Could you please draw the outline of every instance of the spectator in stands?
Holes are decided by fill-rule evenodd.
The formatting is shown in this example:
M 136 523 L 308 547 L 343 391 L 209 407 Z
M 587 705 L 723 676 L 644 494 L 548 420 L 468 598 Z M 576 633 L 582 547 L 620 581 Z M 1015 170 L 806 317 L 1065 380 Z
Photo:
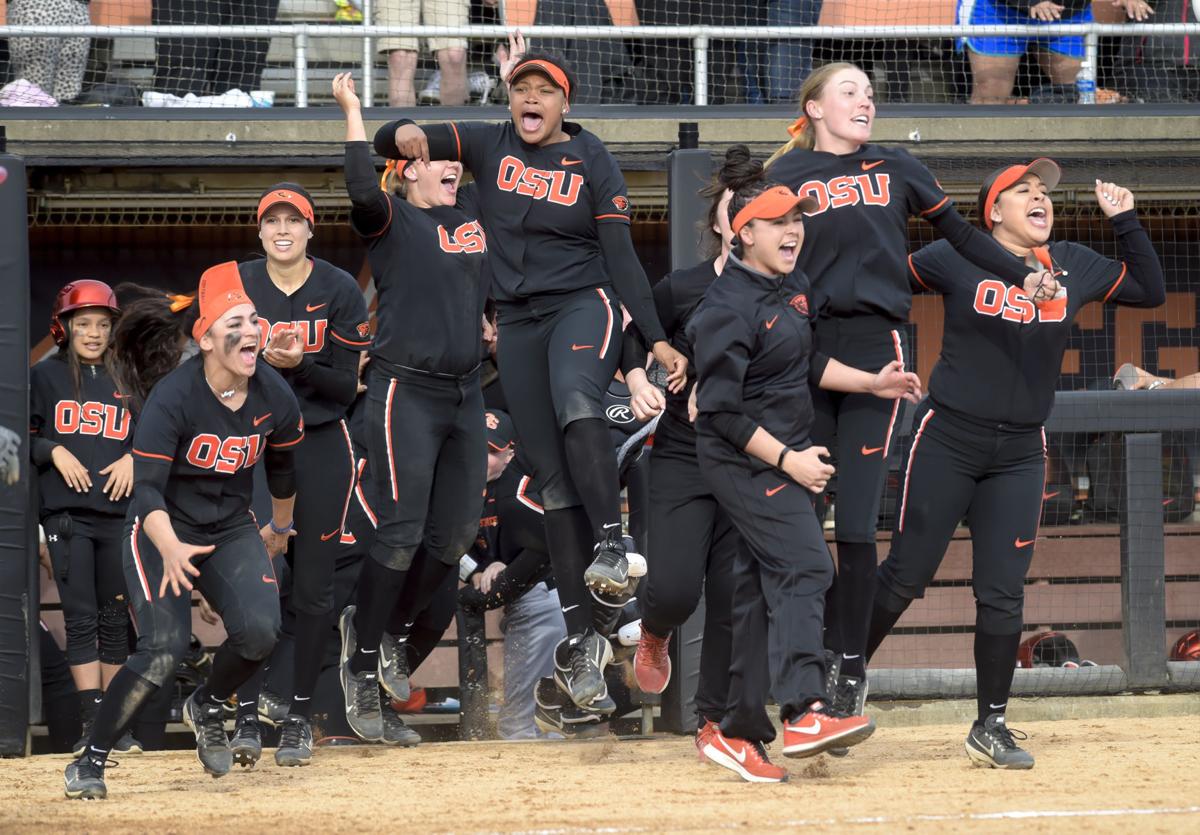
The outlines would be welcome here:
M 1200 100 L 1200 38 L 1179 36 L 1120 38 L 1120 52 L 1117 63 L 1116 74 L 1125 93 L 1142 102 L 1171 102 Z M 1188 0 L 1160 0 L 1152 12 L 1157 23 L 1197 23 L 1196 5 Z M 1142 22 L 1147 18 L 1128 12 L 1128 18 L 1135 22 Z
M 469 0 L 379 0 L 374 23 L 383 26 L 425 25 L 438 26 L 466 26 L 469 21 Z M 426 39 L 426 48 L 436 56 L 440 70 L 439 97 L 442 105 L 463 105 L 467 97 L 467 40 L 462 37 L 435 37 Z M 389 104 L 394 107 L 407 107 L 416 105 L 414 80 L 420 43 L 416 37 L 380 38 L 377 50 L 388 54 L 389 82 Z
M 775 39 L 766 43 L 766 81 L 763 92 L 768 103 L 791 103 L 797 101 L 801 85 L 812 69 L 812 41 Z M 768 26 L 816 26 L 820 16 L 823 0 L 766 0 L 766 22 Z
M 1155 375 L 1131 363 L 1125 363 L 1118 370 L 1113 379 L 1114 388 L 1126 390 L 1151 390 L 1159 388 L 1186 389 L 1200 388 L 1200 373 L 1196 373 L 1173 379 L 1173 378 Z
M 77 99 L 81 92 L 90 43 L 88 38 L 12 38 L 9 42 L 10 60 L 14 81 L 0 96 L 0 105 L 19 106 L 53 105 Z M 88 0 L 10 0 L 7 18 L 9 25 L 90 25 Z M 20 85 L 22 79 L 28 84 Z
M 261 88 L 270 38 L 156 38 L 153 90 L 182 97 L 192 93 L 198 96 L 220 95 L 235 89 L 248 93 Z M 152 5 L 151 23 L 158 25 L 252 25 L 267 26 L 275 21 L 280 0 L 155 0 Z

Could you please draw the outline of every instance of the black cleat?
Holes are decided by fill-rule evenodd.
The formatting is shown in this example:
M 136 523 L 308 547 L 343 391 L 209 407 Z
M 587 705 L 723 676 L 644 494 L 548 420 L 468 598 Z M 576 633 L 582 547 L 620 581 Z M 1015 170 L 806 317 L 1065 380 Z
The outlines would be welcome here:
M 976 721 L 973 725 L 965 743 L 966 752 L 974 765 L 1005 769 L 1033 769 L 1035 761 L 1032 755 L 1018 746 L 1016 740 L 1025 740 L 1028 736 L 1022 732 L 1007 727 L 1004 713 L 996 713 L 988 716 L 983 723 Z
M 238 717 L 230 744 L 231 755 L 233 763 L 248 769 L 253 769 L 260 758 L 262 752 L 261 731 L 259 720 L 253 715 L 244 715 Z
M 379 680 L 385 691 L 392 697 L 402 702 L 407 701 L 411 694 L 406 646 L 406 642 L 386 632 L 382 636 L 379 652 Z
M 195 734 L 197 756 L 204 769 L 215 778 L 227 774 L 232 766 L 232 755 L 229 745 L 229 741 L 223 725 L 225 711 L 222 705 L 209 702 L 202 705 L 197 702 L 194 691 L 183 706 L 183 721 Z
M 611 712 L 614 708 L 612 701 L 608 697 L 607 688 L 603 674 L 604 667 L 611 662 L 612 656 L 609 640 L 590 630 L 581 636 L 572 636 L 560 643 L 555 652 L 555 683 L 580 709 Z
M 585 572 L 584 579 L 587 586 L 596 591 L 615 593 L 625 589 L 629 582 L 629 562 L 626 556 L 626 548 L 619 526 L 613 526 L 605 539 L 595 545 L 593 561 Z
M 403 747 L 412 747 L 418 745 L 423 740 L 417 732 L 405 724 L 401 716 L 392 706 L 389 700 L 385 700 L 381 706 L 383 727 L 383 742 L 390 745 L 397 745 Z
M 353 622 L 356 607 L 351 605 L 344 609 L 338 621 L 342 640 L 341 645 L 339 674 L 344 696 L 344 706 L 347 720 L 352 730 L 362 739 L 369 741 L 382 741 L 383 735 L 378 669 L 354 673 L 351 669 L 351 660 L 356 650 L 357 642 Z
M 64 777 L 66 797 L 70 799 L 80 799 L 84 800 L 105 799 L 107 793 L 104 778 L 104 759 L 88 754 L 72 762 L 66 767 Z
M 597 711 L 580 709 L 561 691 L 553 678 L 545 677 L 540 679 L 535 689 L 535 713 L 534 718 L 536 726 L 545 733 L 555 733 L 574 738 L 587 738 L 606 734 L 608 730 L 607 715 Z M 609 714 L 615 708 L 609 707 Z
M 834 710 L 847 716 L 860 716 L 865 715 L 865 704 L 868 693 L 868 681 L 866 677 L 839 675 L 831 695 L 832 706 Z M 826 753 L 838 757 L 844 757 L 849 753 L 849 749 L 844 747 L 827 748 Z
M 260 721 L 272 727 L 276 727 L 284 721 L 289 714 L 290 704 L 277 694 L 270 691 L 264 687 L 260 690 L 256 705 L 258 716 Z
M 309 764 L 312 758 L 313 738 L 310 721 L 305 716 L 289 715 L 282 725 L 279 744 L 275 754 L 276 765 L 281 767 L 304 766 Z
M 125 755 L 138 754 L 143 753 L 144 749 L 140 742 L 134 737 L 130 731 L 126 731 L 115 744 L 112 750 L 112 754 Z

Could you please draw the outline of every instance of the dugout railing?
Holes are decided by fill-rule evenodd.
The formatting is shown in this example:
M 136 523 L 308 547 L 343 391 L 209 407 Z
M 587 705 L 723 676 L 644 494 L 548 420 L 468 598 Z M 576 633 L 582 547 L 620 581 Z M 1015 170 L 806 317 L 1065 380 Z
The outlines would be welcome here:
M 361 40 L 361 58 L 357 63 L 364 101 L 374 102 L 376 55 L 372 44 L 381 37 L 464 37 L 470 40 L 503 40 L 514 27 L 501 25 L 433 26 L 388 26 L 349 24 L 296 23 L 251 26 L 113 25 L 0 25 L 0 39 L 18 37 L 156 38 L 202 39 L 213 38 L 287 38 L 292 44 L 293 102 L 296 107 L 309 107 L 309 53 L 311 44 L 318 39 Z M 1030 25 L 794 26 L 567 26 L 533 25 L 521 29 L 529 39 L 557 38 L 575 40 L 682 40 L 690 42 L 694 106 L 708 105 L 710 47 L 714 41 L 832 40 L 837 41 L 950 39 L 968 37 L 1046 37 L 1047 27 Z M 1060 24 L 1053 27 L 1054 36 L 1080 36 L 1085 39 L 1088 80 L 1094 88 L 1101 38 L 1172 37 L 1200 36 L 1200 22 L 1176 23 L 1119 23 Z M 367 0 L 363 19 L 370 20 L 370 4 Z

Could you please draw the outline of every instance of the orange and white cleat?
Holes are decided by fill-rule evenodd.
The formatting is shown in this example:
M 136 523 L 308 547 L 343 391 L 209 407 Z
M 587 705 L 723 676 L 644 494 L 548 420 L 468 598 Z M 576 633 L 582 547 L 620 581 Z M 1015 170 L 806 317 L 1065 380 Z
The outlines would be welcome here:
M 783 723 L 784 746 L 782 750 L 785 756 L 797 758 L 812 757 L 831 748 L 845 749 L 864 741 L 872 735 L 875 729 L 874 721 L 865 716 L 849 716 L 820 701 L 815 701 L 798 717 Z
M 660 694 L 665 690 L 669 682 L 672 669 L 668 651 L 670 636 L 660 638 L 647 630 L 643 625 L 641 635 L 635 654 L 633 666 L 636 683 L 643 693 Z
M 696 733 L 695 742 L 699 759 L 704 760 L 704 748 L 711 739 L 714 732 L 719 728 L 719 724 L 707 719 L 702 719 Z
M 771 763 L 762 743 L 725 736 L 717 725 L 713 730 L 703 750 L 704 756 L 711 761 L 735 772 L 746 781 L 757 783 L 771 783 L 786 782 L 788 778 L 788 771 Z

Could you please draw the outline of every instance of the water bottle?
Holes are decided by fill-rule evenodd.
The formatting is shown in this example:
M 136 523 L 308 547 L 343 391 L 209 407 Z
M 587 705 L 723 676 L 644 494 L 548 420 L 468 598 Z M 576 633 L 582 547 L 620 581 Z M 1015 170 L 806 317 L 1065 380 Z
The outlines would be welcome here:
M 1079 104 L 1091 105 L 1096 103 L 1096 85 L 1094 69 L 1090 61 L 1081 61 L 1080 69 L 1076 77 L 1077 100 Z

